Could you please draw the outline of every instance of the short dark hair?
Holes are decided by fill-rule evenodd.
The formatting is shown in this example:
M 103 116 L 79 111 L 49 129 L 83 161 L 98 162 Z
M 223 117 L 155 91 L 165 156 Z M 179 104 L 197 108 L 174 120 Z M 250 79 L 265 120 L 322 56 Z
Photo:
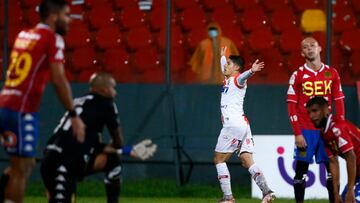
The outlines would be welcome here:
M 230 55 L 229 58 L 232 62 L 240 67 L 240 70 L 242 70 L 244 66 L 245 62 L 243 58 L 241 56 L 237 55 Z
M 325 106 L 325 105 L 327 106 L 328 105 L 328 101 L 323 97 L 319 96 L 316 96 L 312 98 L 306 103 L 306 108 L 312 107 L 311 106 L 316 104 L 320 106 L 321 107 Z
M 62 9 L 68 4 L 66 0 L 43 0 L 39 6 L 39 12 L 41 21 L 42 21 L 46 20 L 51 13 L 57 12 Z

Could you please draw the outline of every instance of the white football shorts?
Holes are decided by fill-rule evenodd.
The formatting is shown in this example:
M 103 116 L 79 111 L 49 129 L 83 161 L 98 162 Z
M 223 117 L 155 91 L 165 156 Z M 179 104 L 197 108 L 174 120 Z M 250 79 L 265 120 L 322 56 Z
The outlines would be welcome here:
M 223 127 L 218 138 L 218 140 L 215 148 L 215 152 L 226 153 L 232 153 L 237 152 L 239 156 L 242 152 L 246 152 L 253 153 L 254 151 L 254 143 L 250 127 L 249 125 L 244 125 L 244 127 Z

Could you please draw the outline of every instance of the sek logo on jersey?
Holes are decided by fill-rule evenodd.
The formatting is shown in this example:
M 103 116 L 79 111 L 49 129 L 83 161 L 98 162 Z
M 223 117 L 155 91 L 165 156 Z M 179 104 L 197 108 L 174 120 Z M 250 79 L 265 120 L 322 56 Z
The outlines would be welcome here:
M 319 96 L 324 95 L 331 94 L 331 90 L 332 82 L 330 79 L 329 81 L 325 80 L 326 81 L 307 81 L 303 83 L 303 93 L 308 96 L 319 95 Z

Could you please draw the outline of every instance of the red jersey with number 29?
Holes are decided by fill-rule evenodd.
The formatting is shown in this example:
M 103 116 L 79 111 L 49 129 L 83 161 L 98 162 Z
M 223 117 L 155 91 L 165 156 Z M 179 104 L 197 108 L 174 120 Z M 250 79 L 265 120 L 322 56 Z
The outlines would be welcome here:
M 0 107 L 9 109 L 20 112 L 38 112 L 40 101 L 47 82 L 49 79 L 50 64 L 55 62 L 58 63 L 63 63 L 64 59 L 63 51 L 65 46 L 63 38 L 50 29 L 46 24 L 38 24 L 37 26 L 31 29 L 24 30 L 19 33 L 16 39 L 12 50 L 10 54 L 10 59 L 4 86 L 0 94 Z
M 341 88 L 340 79 L 336 69 L 330 67 L 326 65 L 322 64 L 320 69 L 318 71 L 314 71 L 305 64 L 293 73 L 289 81 L 289 85 L 287 95 L 287 102 L 292 102 L 297 104 L 297 111 L 298 121 L 302 129 L 312 130 L 316 129 L 312 123 L 307 113 L 306 104 L 311 97 L 317 96 L 321 96 L 325 97 L 328 101 L 331 108 L 332 98 L 336 100 L 344 98 L 344 95 Z
M 341 119 L 336 116 L 330 115 L 327 121 L 326 127 L 324 131 L 321 135 L 325 145 L 325 149 L 329 157 L 341 155 L 353 149 L 357 158 L 356 163 L 357 161 L 357 175 L 360 175 L 360 130 L 355 125 L 348 121 Z

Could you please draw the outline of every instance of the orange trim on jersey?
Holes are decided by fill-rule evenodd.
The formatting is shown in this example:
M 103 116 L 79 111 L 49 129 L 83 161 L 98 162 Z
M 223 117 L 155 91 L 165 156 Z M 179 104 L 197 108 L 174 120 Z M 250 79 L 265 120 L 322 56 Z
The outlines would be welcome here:
M 289 99 L 287 99 L 287 102 L 298 103 L 297 101 Z

